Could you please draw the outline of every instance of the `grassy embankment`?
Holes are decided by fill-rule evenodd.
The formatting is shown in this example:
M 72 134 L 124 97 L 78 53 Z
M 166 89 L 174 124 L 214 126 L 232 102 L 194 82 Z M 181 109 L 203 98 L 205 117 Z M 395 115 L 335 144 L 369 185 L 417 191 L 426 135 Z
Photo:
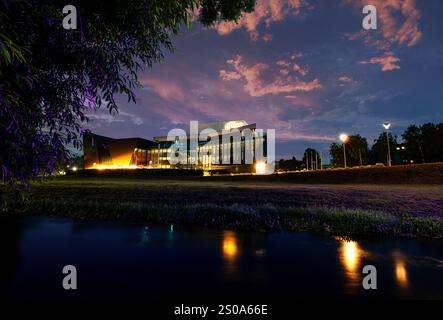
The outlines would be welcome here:
M 189 224 L 213 227 L 256 230 L 309 230 L 341 234 L 373 234 L 436 237 L 443 237 L 443 188 L 438 174 L 424 174 L 420 171 L 419 178 L 424 176 L 427 181 L 432 177 L 434 184 L 419 184 L 420 179 L 409 172 L 405 175 L 414 182 L 407 184 L 328 184 L 301 184 L 296 180 L 307 178 L 296 174 L 278 175 L 270 177 L 251 176 L 225 177 L 183 177 L 179 178 L 157 177 L 111 177 L 104 175 L 96 177 L 61 177 L 34 184 L 24 195 L 14 198 L 7 196 L 2 206 L 3 213 L 63 216 L 86 219 L 116 219 L 133 222 Z M 340 173 L 336 173 L 335 182 L 347 182 Z M 333 173 L 329 172 L 323 177 L 316 173 L 319 179 L 330 179 Z M 385 171 L 382 179 L 384 183 L 391 178 Z

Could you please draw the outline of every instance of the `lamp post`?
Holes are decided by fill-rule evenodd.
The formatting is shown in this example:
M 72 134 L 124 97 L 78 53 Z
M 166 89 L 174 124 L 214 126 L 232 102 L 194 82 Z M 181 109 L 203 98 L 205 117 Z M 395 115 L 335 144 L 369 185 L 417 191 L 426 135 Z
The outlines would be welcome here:
M 323 150 L 321 150 L 320 159 L 320 170 L 323 170 Z
M 339 138 L 342 142 L 343 147 L 344 159 L 344 168 L 347 168 L 346 156 L 346 152 L 345 145 L 348 140 L 349 140 L 349 136 L 347 134 L 343 133 L 341 134 L 340 134 Z
M 387 122 L 383 123 L 383 125 L 386 132 L 387 146 L 387 163 L 390 168 L 391 166 L 391 158 L 390 145 L 388 131 L 391 126 L 391 123 Z

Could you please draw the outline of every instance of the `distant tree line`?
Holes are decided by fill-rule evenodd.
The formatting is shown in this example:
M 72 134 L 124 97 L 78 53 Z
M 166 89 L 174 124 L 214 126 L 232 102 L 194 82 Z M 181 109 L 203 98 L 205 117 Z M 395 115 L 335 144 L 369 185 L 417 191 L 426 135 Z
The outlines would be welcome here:
M 414 125 L 410 125 L 401 135 L 403 142 L 398 142 L 398 136 L 388 133 L 388 139 L 385 132 L 381 133 L 375 141 L 370 149 L 368 145 L 367 139 L 357 134 L 350 136 L 346 146 L 346 158 L 348 166 L 352 166 L 373 165 L 379 163 L 388 164 L 388 140 L 389 138 L 389 147 L 393 164 L 397 164 L 435 162 L 443 162 L 443 123 L 435 124 L 431 123 L 427 123 L 420 126 Z M 333 142 L 330 147 L 331 165 L 336 166 L 344 166 L 344 156 L 342 143 Z
M 401 135 L 402 140 L 400 143 L 398 137 L 390 133 L 382 132 L 374 142 L 370 148 L 366 138 L 358 134 L 349 136 L 349 140 L 346 143 L 346 157 L 347 167 L 358 166 L 374 165 L 379 163 L 388 164 L 388 138 L 392 164 L 407 164 L 420 163 L 443 162 L 443 123 L 435 124 L 431 123 L 427 123 L 422 125 L 410 125 Z M 277 163 L 276 169 L 284 171 L 309 170 L 320 170 L 323 166 L 321 156 L 318 151 L 312 148 L 307 148 L 304 153 L 302 160 L 298 160 L 294 157 L 288 160 L 281 159 Z M 343 144 L 335 142 L 330 145 L 329 153 L 331 157 L 331 165 L 335 167 L 344 167 L 344 159 Z
M 427 123 L 420 126 L 412 125 L 408 127 L 402 135 L 402 137 L 405 143 L 407 153 L 411 160 L 418 163 L 433 162 L 439 162 L 443 161 L 443 123 L 435 124 L 431 123 Z
M 298 160 L 293 156 L 290 160 L 281 159 L 277 162 L 276 167 L 277 170 L 286 171 L 291 171 L 306 170 L 304 169 L 311 170 L 320 170 L 322 166 L 322 161 L 321 156 L 318 151 L 312 148 L 307 148 L 304 153 L 302 160 Z
M 293 156 L 290 160 L 280 159 L 276 164 L 276 169 L 282 171 L 296 171 L 305 169 L 305 165 L 304 165 L 303 161 L 298 160 Z

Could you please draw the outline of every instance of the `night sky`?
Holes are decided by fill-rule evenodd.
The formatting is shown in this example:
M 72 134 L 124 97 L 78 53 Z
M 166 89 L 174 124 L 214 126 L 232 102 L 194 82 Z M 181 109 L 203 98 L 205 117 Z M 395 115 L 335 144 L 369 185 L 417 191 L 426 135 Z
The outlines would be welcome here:
M 141 73 L 139 78 L 144 87 L 136 91 L 138 104 L 128 103 L 126 98 L 119 97 L 120 113 L 116 116 L 109 115 L 105 109 L 90 116 L 92 121 L 87 125 L 93 132 L 117 138 L 138 136 L 149 139 L 166 133 L 172 128 L 185 126 L 191 120 L 210 122 L 242 119 L 250 123 L 257 123 L 257 128 L 275 128 L 277 141 L 276 158 L 302 157 L 305 147 L 315 147 L 326 156 L 330 142 L 337 141 L 338 133 L 360 134 L 368 138 L 370 144 L 382 130 L 381 124 L 386 121 L 392 122 L 392 132 L 399 134 L 411 123 L 443 122 L 443 0 L 370 0 L 378 8 L 378 30 L 363 31 L 361 23 L 363 18 L 362 7 L 370 2 L 363 0 L 306 0 L 258 0 L 255 13 L 248 14 L 237 23 L 223 23 L 214 28 L 204 28 L 195 22 L 190 30 L 184 29 L 182 33 L 174 38 L 175 52 L 167 55 L 163 62 Z

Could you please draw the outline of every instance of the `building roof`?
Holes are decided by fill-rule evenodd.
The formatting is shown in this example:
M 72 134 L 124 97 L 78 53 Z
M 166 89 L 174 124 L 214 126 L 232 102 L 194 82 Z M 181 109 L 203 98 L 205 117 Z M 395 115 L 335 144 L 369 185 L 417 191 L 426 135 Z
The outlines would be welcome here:
M 233 121 L 217 122 L 205 124 L 199 124 L 199 129 L 200 131 L 205 129 L 210 128 L 218 132 L 220 132 L 223 130 L 228 130 L 236 128 L 240 128 L 248 125 L 247 121 L 241 120 L 235 120 Z
M 200 123 L 199 124 L 198 128 L 199 132 L 200 132 L 205 129 L 212 129 L 221 134 L 223 130 L 239 129 L 239 130 L 247 128 L 255 129 L 256 125 L 254 124 L 250 124 L 250 125 L 244 120 L 231 120 L 233 121 L 216 122 L 204 124 Z M 154 137 L 155 142 L 156 141 L 167 141 L 167 136 L 158 136 Z M 190 134 L 189 129 L 185 130 L 187 135 L 189 136 Z

